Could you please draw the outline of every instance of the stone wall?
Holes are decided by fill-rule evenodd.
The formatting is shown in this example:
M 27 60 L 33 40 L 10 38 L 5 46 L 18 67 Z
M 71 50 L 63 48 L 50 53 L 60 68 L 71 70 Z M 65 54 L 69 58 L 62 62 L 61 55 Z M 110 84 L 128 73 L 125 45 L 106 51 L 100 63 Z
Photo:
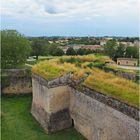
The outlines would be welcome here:
M 54 132 L 67 128 L 71 127 L 72 123 L 72 121 L 70 117 L 69 108 L 70 96 L 68 88 L 68 86 L 64 84 L 66 84 L 67 77 L 68 75 L 65 76 L 60 78 L 61 79 L 56 79 L 51 81 L 47 81 L 44 79 L 36 75 L 33 75 L 32 81 L 33 89 L 33 97 L 31 113 L 42 126 L 48 133 Z
M 77 89 L 76 84 L 71 84 L 71 75 L 67 74 L 59 78 L 49 81 L 46 80 L 37 75 L 33 74 L 32 82 L 33 86 L 33 99 L 31 112 L 36 119 L 48 133 L 55 132 L 72 126 L 72 121 L 74 124 L 74 128 L 78 131 L 89 140 L 139 140 L 139 131 L 138 133 L 139 128 L 138 124 L 139 116 L 138 114 L 139 112 L 138 108 L 136 108 L 118 100 L 95 91 L 83 86 Z
M 73 119 L 74 123 L 74 127 L 84 136 L 89 140 L 137 140 L 139 139 L 139 135 L 138 114 L 138 109 L 122 103 L 114 99 L 111 99 L 108 97 L 103 98 L 103 95 L 99 95 L 101 94 L 96 92 L 96 93 L 92 91 L 86 90 L 86 93 L 84 90 L 81 92 L 73 88 L 69 88 L 71 89 L 70 100 L 70 110 L 71 118 Z M 108 101 L 108 104 L 106 104 L 106 101 Z
M 27 69 L 2 69 L 1 72 L 1 85 L 2 93 L 5 94 L 24 94 L 31 93 L 32 91 L 31 75 L 31 70 Z
M 117 59 L 117 63 L 118 65 L 129 66 L 137 66 L 138 62 L 138 60 L 137 59 L 129 58 L 119 58 Z
M 137 82 L 138 82 L 137 77 L 138 75 L 139 77 L 139 73 L 132 73 L 124 72 L 120 70 L 115 70 L 107 67 L 103 67 L 103 70 L 106 72 L 111 72 L 116 75 L 123 78 Z

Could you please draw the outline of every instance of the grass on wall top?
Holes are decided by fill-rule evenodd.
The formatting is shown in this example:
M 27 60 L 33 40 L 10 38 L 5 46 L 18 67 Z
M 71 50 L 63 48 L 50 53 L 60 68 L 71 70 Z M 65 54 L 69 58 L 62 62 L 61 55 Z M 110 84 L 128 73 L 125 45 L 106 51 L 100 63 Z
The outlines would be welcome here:
M 133 82 L 126 79 L 122 78 L 116 76 L 111 73 L 107 73 L 98 69 L 94 68 L 92 74 L 84 81 L 83 85 L 85 85 L 97 91 L 113 97 L 125 102 L 136 107 L 139 107 L 139 85 Z
M 74 72 L 74 74 L 73 79 L 76 80 L 84 76 L 85 73 L 89 73 L 90 74 L 88 77 L 82 84 L 93 89 L 97 91 L 116 98 L 120 100 L 130 104 L 137 107 L 139 106 L 139 85 L 133 82 L 123 78 L 116 76 L 115 75 L 111 73 L 107 73 L 99 69 L 90 66 L 92 61 L 93 63 L 96 61 L 104 63 L 108 61 L 112 61 L 107 57 L 98 57 L 98 58 L 95 56 L 76 56 L 70 57 L 66 56 L 60 58 L 43 61 L 34 66 L 33 65 L 32 71 L 37 74 L 48 80 L 50 80 L 59 77 L 64 74 L 70 72 Z
M 108 64 L 106 67 L 111 69 L 114 70 L 122 72 L 130 73 L 131 74 L 135 74 L 139 73 L 139 70 L 130 69 L 126 69 L 118 67 L 118 65 L 116 64 Z

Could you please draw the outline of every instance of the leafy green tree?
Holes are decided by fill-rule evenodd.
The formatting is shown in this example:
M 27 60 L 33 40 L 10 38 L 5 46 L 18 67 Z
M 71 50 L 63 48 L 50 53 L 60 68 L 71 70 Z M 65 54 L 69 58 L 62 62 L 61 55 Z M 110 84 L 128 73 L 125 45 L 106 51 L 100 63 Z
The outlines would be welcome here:
M 115 62 L 117 59 L 117 58 L 124 57 L 126 48 L 125 47 L 123 44 L 119 44 L 119 45 L 116 50 L 114 58 Z
M 43 54 L 44 56 L 47 49 L 47 46 L 46 41 L 38 38 L 36 38 L 32 40 L 32 55 L 35 55 L 37 60 L 38 58 L 38 56 L 41 55 L 43 56 Z
M 114 60 L 115 58 L 115 54 L 118 46 L 116 40 L 111 40 L 107 41 L 107 42 L 104 48 L 104 53 L 109 56 Z
M 67 49 L 66 54 L 67 55 L 76 55 L 76 51 L 71 47 Z
M 57 49 L 57 44 L 53 43 L 54 44 L 49 44 L 47 48 L 47 54 L 50 55 L 54 55 L 54 53 Z
M 52 55 L 55 56 L 60 56 L 64 55 L 64 51 L 62 49 L 58 48 L 57 48 L 53 51 Z
M 31 51 L 30 43 L 25 37 L 15 30 L 2 30 L 1 33 L 1 64 L 2 68 L 15 68 L 24 63 L 25 63 L 25 62 Z
M 139 58 L 139 51 L 138 47 L 134 47 L 136 46 L 132 47 L 130 46 L 126 48 L 126 50 L 125 57 L 132 58 L 130 57 L 135 58 Z
M 85 55 L 86 54 L 86 50 L 81 48 L 80 47 L 77 51 L 77 55 Z

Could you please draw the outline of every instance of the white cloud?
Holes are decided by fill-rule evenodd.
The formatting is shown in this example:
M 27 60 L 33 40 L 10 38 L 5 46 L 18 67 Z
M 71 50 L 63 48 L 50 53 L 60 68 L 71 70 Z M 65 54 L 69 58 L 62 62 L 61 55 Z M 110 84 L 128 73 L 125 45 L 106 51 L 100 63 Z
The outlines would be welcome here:
M 41 18 L 44 20 L 53 20 L 60 19 L 64 20 L 64 18 L 71 19 L 75 18 L 76 19 L 81 19 L 83 18 L 88 20 L 100 17 L 101 16 L 108 17 L 119 16 L 117 17 L 124 15 L 122 14 L 126 14 L 127 16 L 131 15 L 135 16 L 138 11 L 138 0 L 89 0 L 41 0 L 2 0 L 2 5 L 1 7 L 2 15 L 6 15 L 17 18 Z

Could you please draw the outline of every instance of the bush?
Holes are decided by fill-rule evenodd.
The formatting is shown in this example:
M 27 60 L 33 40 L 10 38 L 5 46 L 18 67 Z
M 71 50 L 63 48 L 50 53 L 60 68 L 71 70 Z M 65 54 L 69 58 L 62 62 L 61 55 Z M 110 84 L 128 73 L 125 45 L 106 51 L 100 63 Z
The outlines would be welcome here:
M 101 68 L 102 69 L 105 65 L 105 63 L 101 62 L 96 62 L 95 64 L 94 62 L 94 67 Z

